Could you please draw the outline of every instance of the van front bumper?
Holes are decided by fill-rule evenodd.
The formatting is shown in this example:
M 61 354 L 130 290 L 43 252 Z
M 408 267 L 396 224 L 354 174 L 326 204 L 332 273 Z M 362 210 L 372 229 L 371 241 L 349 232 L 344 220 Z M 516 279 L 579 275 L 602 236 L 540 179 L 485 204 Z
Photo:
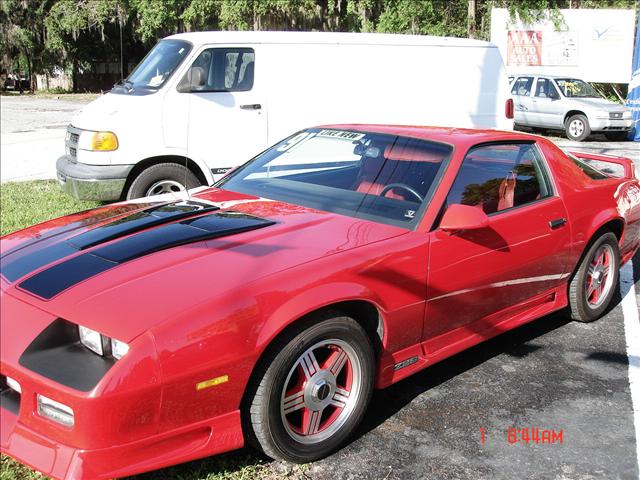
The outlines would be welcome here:
M 135 165 L 92 165 L 74 162 L 69 160 L 68 156 L 64 155 L 57 160 L 56 164 L 57 178 L 63 190 L 70 195 L 81 200 L 91 200 L 106 201 L 117 200 L 121 198 L 127 177 Z

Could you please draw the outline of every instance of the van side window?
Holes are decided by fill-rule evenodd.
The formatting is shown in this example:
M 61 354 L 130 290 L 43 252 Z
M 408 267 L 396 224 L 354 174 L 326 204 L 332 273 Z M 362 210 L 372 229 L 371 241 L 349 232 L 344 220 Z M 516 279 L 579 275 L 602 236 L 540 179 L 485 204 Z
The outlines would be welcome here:
M 476 147 L 470 150 L 465 158 L 446 201 L 447 205 L 458 203 L 482 208 L 485 213 L 490 214 L 516 207 L 550 196 L 552 192 L 548 174 L 533 143 L 519 144 L 494 144 Z
M 526 96 L 530 95 L 531 88 L 533 81 L 533 77 L 519 77 L 514 83 L 511 91 L 512 95 Z
M 535 96 L 541 98 L 560 98 L 557 90 L 551 81 L 551 80 L 544 78 L 538 78 L 536 86 Z
M 254 70 L 255 54 L 253 49 L 247 48 L 216 48 L 203 51 L 194 62 L 191 68 L 201 68 L 205 77 L 204 85 L 194 89 L 199 92 L 227 92 L 248 91 L 252 89 L 254 80 Z

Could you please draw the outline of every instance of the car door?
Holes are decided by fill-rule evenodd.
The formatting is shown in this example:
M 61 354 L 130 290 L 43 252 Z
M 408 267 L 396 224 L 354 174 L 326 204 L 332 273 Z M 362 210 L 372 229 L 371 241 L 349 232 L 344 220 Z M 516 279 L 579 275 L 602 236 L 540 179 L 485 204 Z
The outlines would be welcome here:
M 266 108 L 259 80 L 259 59 L 253 48 L 229 46 L 208 48 L 200 52 L 179 84 L 177 96 L 172 93 L 173 101 L 167 102 L 167 108 L 175 105 L 178 97 L 181 105 L 180 111 L 185 113 L 184 119 L 180 118 L 180 122 L 189 122 L 181 128 L 180 136 L 184 135 L 185 148 L 189 157 L 197 161 L 203 161 L 211 168 L 214 175 L 220 174 L 229 168 L 245 162 L 265 148 L 267 141 Z M 191 74 L 191 88 L 186 88 L 189 80 Z M 179 109 L 172 108 L 175 114 Z
M 427 350 L 434 351 L 450 342 L 451 335 L 458 339 L 477 334 L 522 311 L 554 300 L 553 289 L 562 284 L 568 274 L 570 246 L 570 237 L 563 200 L 556 194 L 544 159 L 534 142 L 484 144 L 468 150 L 443 207 L 457 203 L 482 208 L 489 218 L 489 227 L 480 229 L 448 233 L 438 228 L 431 232 L 431 250 L 429 263 L 427 305 L 424 329 L 424 338 Z
M 514 119 L 516 124 L 525 125 L 534 125 L 533 108 L 533 102 L 531 96 L 534 77 L 532 76 L 518 76 L 512 85 L 511 93 L 513 97 L 514 105 Z
M 563 109 L 560 95 L 553 83 L 551 79 L 543 77 L 537 77 L 532 99 L 533 105 L 532 117 L 537 126 L 561 128 L 563 124 Z

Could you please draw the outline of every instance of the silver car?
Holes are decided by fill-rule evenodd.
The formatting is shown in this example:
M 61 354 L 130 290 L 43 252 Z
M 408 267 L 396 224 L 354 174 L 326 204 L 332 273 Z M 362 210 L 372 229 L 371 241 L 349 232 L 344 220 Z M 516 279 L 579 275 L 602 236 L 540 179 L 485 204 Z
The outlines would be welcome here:
M 511 93 L 513 97 L 515 109 L 515 124 L 529 127 L 545 129 L 563 129 L 570 140 L 582 141 L 593 132 L 601 132 L 610 140 L 618 141 L 626 139 L 633 125 L 631 110 L 622 105 L 602 98 L 590 84 L 579 79 L 562 76 L 524 74 L 513 76 Z

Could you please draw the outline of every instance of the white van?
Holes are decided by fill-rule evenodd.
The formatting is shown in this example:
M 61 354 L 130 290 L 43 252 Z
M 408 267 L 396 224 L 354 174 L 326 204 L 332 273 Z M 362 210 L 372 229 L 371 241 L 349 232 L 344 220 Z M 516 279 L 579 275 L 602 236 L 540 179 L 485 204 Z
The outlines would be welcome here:
M 107 200 L 148 196 L 213 183 L 229 169 L 248 160 L 272 144 L 304 127 L 333 123 L 381 123 L 513 129 L 513 107 L 503 62 L 497 47 L 487 42 L 464 39 L 406 35 L 284 32 L 201 32 L 173 35 L 159 42 L 122 84 L 85 107 L 73 120 L 66 135 L 66 154 L 57 161 L 58 179 L 65 190 L 77 198 Z

